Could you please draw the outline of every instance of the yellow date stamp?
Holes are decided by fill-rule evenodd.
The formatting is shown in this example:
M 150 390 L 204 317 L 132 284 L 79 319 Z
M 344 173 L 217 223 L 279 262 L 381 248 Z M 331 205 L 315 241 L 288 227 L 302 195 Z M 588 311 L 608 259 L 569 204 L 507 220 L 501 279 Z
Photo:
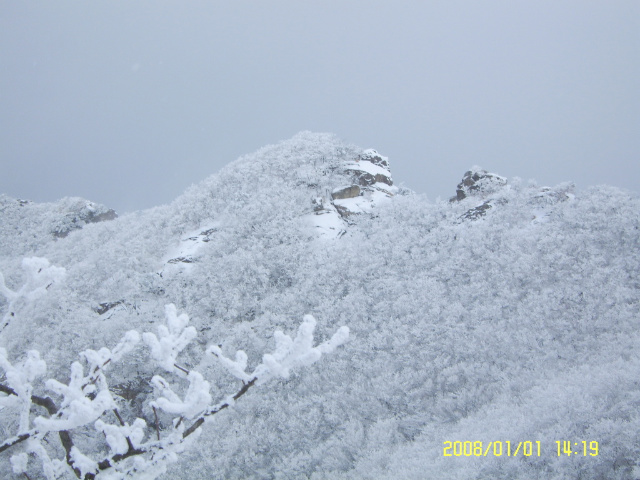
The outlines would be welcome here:
M 456 457 L 506 456 L 511 457 L 522 456 L 527 457 L 536 456 L 540 457 L 543 453 L 541 441 L 526 441 L 512 442 L 508 440 L 504 441 L 492 441 L 488 442 L 476 441 L 443 441 L 443 456 Z M 555 441 L 556 447 L 553 451 L 558 457 L 563 456 L 590 456 L 594 457 L 599 455 L 599 445 L 597 441 L 574 441 L 563 440 L 559 441 Z

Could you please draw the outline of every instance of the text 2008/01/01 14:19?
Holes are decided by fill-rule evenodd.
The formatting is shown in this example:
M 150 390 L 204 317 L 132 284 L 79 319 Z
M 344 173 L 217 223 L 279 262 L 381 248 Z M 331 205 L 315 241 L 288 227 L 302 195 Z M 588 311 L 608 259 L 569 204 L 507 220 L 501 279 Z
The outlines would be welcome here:
M 444 441 L 443 456 L 454 456 L 458 457 L 463 456 L 468 457 L 473 456 L 477 457 L 482 456 L 542 456 L 542 446 L 540 441 L 522 441 L 518 442 L 504 441 L 492 441 L 487 443 L 480 441 Z M 560 456 L 581 456 L 585 457 L 590 456 L 594 457 L 599 455 L 599 445 L 597 441 L 587 441 L 583 440 L 574 442 L 566 440 L 561 441 L 556 441 L 556 447 L 553 452 Z

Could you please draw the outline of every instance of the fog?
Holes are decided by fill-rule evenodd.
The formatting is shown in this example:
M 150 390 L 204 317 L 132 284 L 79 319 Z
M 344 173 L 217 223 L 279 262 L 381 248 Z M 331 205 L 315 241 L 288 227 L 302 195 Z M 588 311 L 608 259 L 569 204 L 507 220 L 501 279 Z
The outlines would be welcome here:
M 65 196 L 82 196 L 125 213 L 169 202 L 191 184 L 202 180 L 239 156 L 290 137 L 302 130 L 332 132 L 347 141 L 388 155 L 395 181 L 432 198 L 452 196 L 464 171 L 474 164 L 508 177 L 534 178 L 543 185 L 573 180 L 580 189 L 602 182 L 637 191 L 640 169 L 640 3 L 633 1 L 549 1 L 527 2 L 483 1 L 379 2 L 375 1 L 271 2 L 165 1 L 19 2 L 0 1 L 0 192 L 14 197 L 49 202 Z

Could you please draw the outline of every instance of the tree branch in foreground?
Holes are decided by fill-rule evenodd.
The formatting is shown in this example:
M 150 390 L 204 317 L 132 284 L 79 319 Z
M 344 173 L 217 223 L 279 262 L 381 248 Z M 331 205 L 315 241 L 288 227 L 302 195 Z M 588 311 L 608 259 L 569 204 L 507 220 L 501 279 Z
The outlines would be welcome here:
M 326 342 L 313 347 L 314 317 L 306 315 L 294 339 L 277 330 L 274 335 L 276 347 L 273 353 L 264 355 L 262 362 L 251 373 L 247 372 L 247 356 L 242 350 L 236 353 L 235 360 L 225 357 L 219 346 L 213 345 L 205 349 L 205 354 L 215 358 L 228 372 L 243 382 L 239 390 L 216 404 L 211 403 L 210 385 L 199 372 L 183 369 L 176 361 L 179 354 L 196 336 L 195 328 L 188 326 L 189 319 L 186 314 L 178 315 L 175 306 L 167 305 L 165 309 L 167 323 L 158 328 L 158 334 L 129 331 L 114 349 L 86 350 L 80 354 L 88 368 L 75 361 L 71 366 L 70 380 L 66 385 L 54 379 L 44 381 L 44 388 L 62 399 L 56 403 L 50 396 L 32 395 L 35 380 L 44 374 L 46 366 L 35 351 L 28 352 L 26 361 L 15 365 L 10 363 L 4 350 L 0 349 L 0 367 L 6 371 L 6 381 L 0 384 L 0 404 L 3 416 L 10 411 L 16 411 L 21 421 L 18 433 L 0 444 L 0 453 L 22 444 L 25 450 L 10 457 L 14 473 L 27 475 L 28 454 L 33 454 L 40 459 L 45 477 L 52 479 L 71 474 L 78 478 L 90 480 L 99 478 L 103 472 L 120 477 L 145 474 L 145 478 L 155 478 L 166 470 L 167 465 L 176 459 L 188 437 L 199 431 L 207 420 L 223 410 L 230 407 L 251 388 L 279 377 L 287 378 L 291 370 L 313 364 L 324 354 L 331 353 L 348 339 L 349 329 L 343 326 Z M 182 382 L 188 381 L 186 392 L 181 398 L 166 379 L 157 374 L 150 380 L 156 392 L 149 404 L 154 413 L 155 425 L 147 426 L 141 412 L 132 424 L 127 423 L 119 413 L 106 377 L 107 369 L 138 345 L 141 338 L 147 346 L 150 362 Z M 70 434 L 81 427 L 85 436 L 88 426 L 93 426 L 97 439 L 103 438 L 110 452 L 106 458 L 92 460 L 91 452 L 83 453 L 73 441 Z M 63 459 L 49 458 L 56 451 L 45 440 L 47 434 L 57 432 L 65 454 Z M 171 427 L 161 429 L 158 420 L 158 409 L 174 417 Z M 34 405 L 44 408 L 48 416 L 34 416 L 30 408 Z M 113 411 L 115 419 L 110 424 L 105 413 Z

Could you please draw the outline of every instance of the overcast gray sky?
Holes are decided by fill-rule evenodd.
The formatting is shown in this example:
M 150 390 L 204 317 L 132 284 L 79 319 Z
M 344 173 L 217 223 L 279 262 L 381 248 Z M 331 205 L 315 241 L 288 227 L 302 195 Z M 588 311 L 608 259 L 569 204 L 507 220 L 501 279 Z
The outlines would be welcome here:
M 29 1 L 0 0 L 0 192 L 19 198 L 48 202 L 66 196 L 82 196 L 124 212 L 168 203 L 191 184 L 200 181 L 239 156 L 290 137 L 302 130 L 333 132 L 348 141 L 389 156 L 395 181 L 433 198 L 451 196 L 464 171 L 475 164 L 502 175 L 537 179 L 542 185 L 574 180 L 580 189 L 600 182 L 640 191 L 640 2 L 636 0 L 427 1 L 171 1 L 155 0 Z

